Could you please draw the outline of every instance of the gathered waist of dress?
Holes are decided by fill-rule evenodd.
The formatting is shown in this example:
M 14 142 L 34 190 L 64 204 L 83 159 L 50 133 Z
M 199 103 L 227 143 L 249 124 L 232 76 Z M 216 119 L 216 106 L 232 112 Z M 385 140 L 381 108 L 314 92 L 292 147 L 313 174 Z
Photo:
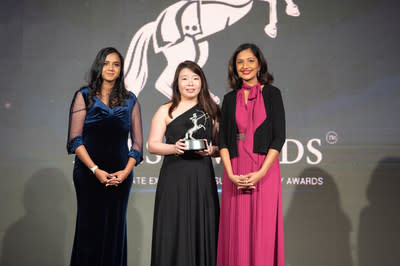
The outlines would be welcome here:
M 122 144 L 118 143 L 118 144 L 114 143 L 105 143 L 94 145 L 85 145 L 88 152 L 91 157 L 104 158 L 110 158 L 117 159 L 124 158 L 128 156 L 129 150 L 127 142 L 126 142 Z
M 189 151 L 185 151 L 185 153 L 180 155 L 175 154 L 165 155 L 165 158 L 168 158 L 174 160 L 198 160 L 207 158 L 201 155 L 196 153 L 196 151 L 187 150 Z

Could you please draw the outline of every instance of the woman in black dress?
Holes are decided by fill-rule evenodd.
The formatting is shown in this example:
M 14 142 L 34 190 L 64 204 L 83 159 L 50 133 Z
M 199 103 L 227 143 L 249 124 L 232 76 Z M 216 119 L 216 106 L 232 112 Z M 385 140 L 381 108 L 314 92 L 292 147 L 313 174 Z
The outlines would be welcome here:
M 82 88 L 75 93 L 70 110 L 69 127 L 67 149 L 69 154 L 76 153 L 73 176 L 77 199 L 77 218 L 75 235 L 71 261 L 71 265 L 87 266 L 85 265 L 102 266 L 127 265 L 126 214 L 128 200 L 133 178 L 133 167 L 142 161 L 142 145 L 143 141 L 140 108 L 136 96 L 126 90 L 123 80 L 123 59 L 120 53 L 114 48 L 108 47 L 99 51 L 90 71 L 89 85 Z M 128 136 L 130 136 L 132 148 L 128 149 Z
M 217 239 L 219 212 L 219 204 L 214 172 L 210 156 L 218 155 L 218 147 L 213 145 L 220 111 L 218 105 L 211 99 L 206 79 L 202 70 L 197 64 L 191 61 L 185 61 L 177 67 L 172 87 L 173 91 L 172 100 L 158 109 L 153 118 L 148 143 L 149 152 L 165 156 L 160 172 L 155 202 L 151 262 L 151 266 L 216 266 Z M 206 149 L 199 151 L 188 150 L 183 139 L 185 135 L 197 139 L 205 139 Z M 165 143 L 162 141 L 165 135 Z

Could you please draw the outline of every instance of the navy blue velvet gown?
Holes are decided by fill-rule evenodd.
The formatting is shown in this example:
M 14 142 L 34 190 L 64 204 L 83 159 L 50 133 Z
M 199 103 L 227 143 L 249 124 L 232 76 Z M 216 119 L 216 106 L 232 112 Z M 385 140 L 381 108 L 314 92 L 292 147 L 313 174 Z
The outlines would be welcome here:
M 75 235 L 71 260 L 71 265 L 87 266 L 85 265 L 102 266 L 127 265 L 126 215 L 128 200 L 133 178 L 132 172 L 125 181 L 117 187 L 113 186 L 105 187 L 87 167 L 76 156 L 73 173 L 73 177 L 77 199 L 77 217 Z M 78 146 L 84 145 L 94 163 L 102 170 L 111 173 L 124 169 L 130 157 L 136 159 L 137 165 L 142 159 L 142 145 L 143 141 L 140 108 L 135 95 L 130 93 L 123 106 L 118 106 L 111 109 L 95 96 L 93 98 L 93 104 L 89 109 L 89 88 L 83 88 L 76 92 L 71 107 L 67 151 L 72 154 Z M 131 149 L 128 148 L 128 136 L 131 140 Z

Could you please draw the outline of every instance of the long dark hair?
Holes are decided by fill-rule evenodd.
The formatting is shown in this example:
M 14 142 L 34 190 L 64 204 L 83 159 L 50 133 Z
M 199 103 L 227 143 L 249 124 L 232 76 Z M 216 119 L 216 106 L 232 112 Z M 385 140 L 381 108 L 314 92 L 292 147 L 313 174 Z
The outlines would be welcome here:
M 121 62 L 121 69 L 120 74 L 115 83 L 112 89 L 109 97 L 109 101 L 108 105 L 112 108 L 116 106 L 123 106 L 125 99 L 129 97 L 129 93 L 124 84 L 124 75 L 123 71 L 124 67 L 124 61 L 122 56 L 117 49 L 111 47 L 107 47 L 100 50 L 97 55 L 92 65 L 89 73 L 88 82 L 88 86 L 90 90 L 89 97 L 89 102 L 88 109 L 93 105 L 93 97 L 100 94 L 103 80 L 102 76 L 102 72 L 105 60 L 108 55 L 112 53 L 116 53 L 119 57 Z
M 198 96 L 198 103 L 200 107 L 207 113 L 211 116 L 214 121 L 219 121 L 220 113 L 220 109 L 218 105 L 214 101 L 211 97 L 209 91 L 208 84 L 204 73 L 199 65 L 192 61 L 187 60 L 179 64 L 176 70 L 173 82 L 172 87 L 173 92 L 171 101 L 172 103 L 168 111 L 169 116 L 172 118 L 172 114 L 173 110 L 177 107 L 181 99 L 181 95 L 179 89 L 179 75 L 181 71 L 185 68 L 189 69 L 199 76 L 201 80 L 201 87 L 200 92 Z
M 257 76 L 258 81 L 262 84 L 271 84 L 274 80 L 273 75 L 270 73 L 268 71 L 267 61 L 265 59 L 262 52 L 255 44 L 249 43 L 244 43 L 239 46 L 234 52 L 229 61 L 228 70 L 228 83 L 231 89 L 240 89 L 242 85 L 242 80 L 237 73 L 236 64 L 237 55 L 242 51 L 250 48 L 252 52 L 257 59 L 260 66 L 260 70 L 258 71 Z

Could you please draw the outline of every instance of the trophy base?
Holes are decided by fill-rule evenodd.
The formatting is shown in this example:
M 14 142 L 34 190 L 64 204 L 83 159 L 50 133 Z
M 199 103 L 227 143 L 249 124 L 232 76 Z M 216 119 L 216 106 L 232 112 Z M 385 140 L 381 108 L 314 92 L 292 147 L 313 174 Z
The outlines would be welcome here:
M 204 140 L 200 139 L 202 140 L 185 140 L 185 144 L 186 144 L 188 150 L 204 150 L 206 147 L 204 141 Z

